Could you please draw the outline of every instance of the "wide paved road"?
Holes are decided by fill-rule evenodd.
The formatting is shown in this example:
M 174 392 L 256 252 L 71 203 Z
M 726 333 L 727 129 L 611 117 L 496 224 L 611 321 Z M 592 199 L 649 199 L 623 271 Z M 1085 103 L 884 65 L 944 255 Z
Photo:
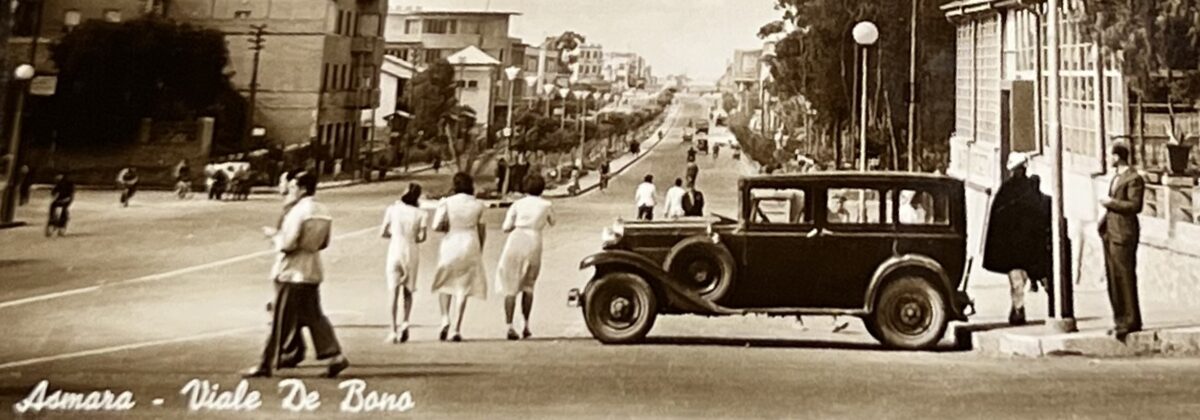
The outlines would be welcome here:
M 250 387 L 263 393 L 263 407 L 238 417 L 360 418 L 364 415 L 340 413 L 340 380 L 362 378 L 372 390 L 410 393 L 416 404 L 408 413 L 424 417 L 800 417 L 911 418 L 919 416 L 1008 418 L 1047 417 L 1195 417 L 1200 410 L 1200 363 L 1186 360 L 986 359 L 968 353 L 880 351 L 856 322 L 844 333 L 828 333 L 828 319 L 812 318 L 803 332 L 793 320 L 750 316 L 734 318 L 661 317 L 646 346 L 603 346 L 590 339 L 577 309 L 564 306 L 568 289 L 582 286 L 590 274 L 577 269 L 578 260 L 599 248 L 599 231 L 617 217 L 633 218 L 633 190 L 643 174 L 655 173 L 661 192 L 672 178 L 682 176 L 686 146 L 679 142 L 683 120 L 673 123 L 667 139 L 604 191 L 555 202 L 560 224 L 547 233 L 546 259 L 533 317 L 534 340 L 506 342 L 501 297 L 469 304 L 462 343 L 437 342 L 438 311 L 435 297 L 428 292 L 439 236 L 425 245 L 411 341 L 401 345 L 385 344 L 387 305 L 382 274 L 385 243 L 376 233 L 383 208 L 404 189 L 403 181 L 322 191 L 318 197 L 334 210 L 336 240 L 325 255 L 328 281 L 321 287 L 325 304 L 353 366 L 338 380 L 318 379 L 322 367 L 310 363 L 291 373 L 323 396 L 315 414 L 297 414 L 281 409 L 276 380 L 250 380 Z M 4 413 L 43 379 L 68 390 L 132 390 L 139 404 L 130 414 L 148 418 L 174 418 L 187 411 L 181 388 L 192 378 L 208 379 L 229 390 L 239 383 L 238 371 L 254 364 L 266 332 L 265 302 L 272 296 L 267 274 L 272 259 L 258 227 L 273 223 L 280 208 L 276 197 L 258 196 L 243 204 L 172 200 L 166 193 L 144 192 L 129 209 L 117 209 L 113 192 L 80 192 L 69 237 L 45 239 L 35 227 L 0 231 L 0 318 L 4 329 L 0 347 L 0 404 Z M 735 215 L 737 163 L 725 152 L 718 162 L 701 155 L 699 184 L 713 211 Z M 492 271 L 504 240 L 499 228 L 502 210 L 490 210 L 485 260 Z M 447 189 L 447 175 L 425 173 L 411 177 L 431 191 Z M 704 118 L 707 108 L 685 97 L 681 118 Z M 42 220 L 44 196 L 19 213 L 24 220 Z M 231 413 L 200 411 L 193 415 L 225 417 Z

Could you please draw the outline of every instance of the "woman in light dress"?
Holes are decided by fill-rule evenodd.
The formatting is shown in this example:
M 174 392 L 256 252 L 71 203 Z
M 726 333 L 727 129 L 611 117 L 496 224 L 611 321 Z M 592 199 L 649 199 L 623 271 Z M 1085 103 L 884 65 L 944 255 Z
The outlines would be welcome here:
M 412 183 L 399 201 L 388 207 L 385 213 L 381 230 L 381 237 L 390 239 L 385 268 L 385 274 L 391 301 L 391 328 L 387 341 L 391 343 L 406 342 L 409 337 L 409 322 L 412 305 L 412 293 L 416 286 L 420 257 L 419 244 L 426 240 L 426 213 L 417 206 L 422 190 L 419 184 Z M 403 323 L 397 327 L 397 315 L 401 295 L 403 295 Z
M 442 319 L 442 327 L 439 338 L 446 341 L 450 326 L 450 310 L 452 298 L 456 298 L 457 318 L 454 327 L 453 341 L 461 341 L 461 329 L 467 298 L 487 299 L 487 280 L 482 259 L 482 245 L 485 239 L 486 228 L 482 221 L 485 205 L 474 197 L 473 177 L 461 172 L 455 174 L 452 181 L 454 195 L 442 200 L 435 213 L 433 223 L 437 231 L 447 232 L 440 245 L 439 258 L 432 290 L 439 294 Z
M 508 329 L 507 337 L 510 341 L 520 338 L 513 327 L 513 321 L 517 296 L 521 293 L 522 309 L 524 324 L 523 337 L 528 339 L 531 335 L 529 324 L 533 301 L 534 286 L 539 275 L 542 256 L 542 230 L 555 224 L 551 202 L 541 197 L 545 187 L 545 179 L 536 173 L 525 177 L 524 188 L 528 196 L 514 202 L 507 213 L 502 226 L 504 232 L 510 233 L 501 255 L 497 270 L 496 287 L 505 297 L 505 312 Z

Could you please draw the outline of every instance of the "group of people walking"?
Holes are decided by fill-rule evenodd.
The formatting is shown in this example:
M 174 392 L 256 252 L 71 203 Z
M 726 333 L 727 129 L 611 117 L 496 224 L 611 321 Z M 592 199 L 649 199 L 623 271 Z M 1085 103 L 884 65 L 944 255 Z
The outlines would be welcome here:
M 400 199 L 385 209 L 379 235 L 389 241 L 384 273 L 390 302 L 390 327 L 386 340 L 390 344 L 409 340 L 409 323 L 413 300 L 420 278 L 420 246 L 427 240 L 429 228 L 444 234 L 439 249 L 430 289 L 439 296 L 441 316 L 440 341 L 462 341 L 461 329 L 468 299 L 488 298 L 489 280 L 484 268 L 482 247 L 486 239 L 486 226 L 482 220 L 486 205 L 475 197 L 475 181 L 469 174 L 459 172 L 452 177 L 452 194 L 438 203 L 431 220 L 420 206 L 422 186 L 411 183 Z M 284 213 L 276 227 L 263 228 L 279 252 L 272 276 L 277 292 L 272 306 L 273 324 L 260 364 L 245 373 L 252 377 L 271 376 L 275 369 L 295 367 L 304 359 L 304 342 L 299 333 L 302 328 L 309 328 L 319 360 L 330 360 L 326 376 L 335 376 L 349 366 L 330 324 L 320 306 L 318 288 L 324 276 L 319 254 L 329 243 L 332 220 L 325 206 L 315 201 L 316 175 L 309 172 L 287 172 L 288 188 L 284 200 Z M 542 231 L 555 223 L 551 202 L 542 197 L 546 182 L 539 174 L 530 174 L 522 181 L 526 197 L 513 202 L 502 223 L 502 229 L 508 236 L 495 272 L 494 290 L 504 296 L 508 340 L 532 337 L 530 322 L 535 288 L 542 262 Z M 523 318 L 521 333 L 513 326 L 518 303 Z

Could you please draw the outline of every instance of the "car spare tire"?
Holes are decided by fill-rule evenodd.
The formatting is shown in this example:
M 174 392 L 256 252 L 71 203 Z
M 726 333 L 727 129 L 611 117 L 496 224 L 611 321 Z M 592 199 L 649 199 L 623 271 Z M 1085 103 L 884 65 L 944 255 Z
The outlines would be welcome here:
M 725 297 L 731 290 L 736 278 L 736 265 L 732 254 L 722 245 L 715 243 L 707 236 L 686 238 L 674 246 L 669 253 L 664 263 L 664 269 L 683 285 L 707 300 L 714 303 Z

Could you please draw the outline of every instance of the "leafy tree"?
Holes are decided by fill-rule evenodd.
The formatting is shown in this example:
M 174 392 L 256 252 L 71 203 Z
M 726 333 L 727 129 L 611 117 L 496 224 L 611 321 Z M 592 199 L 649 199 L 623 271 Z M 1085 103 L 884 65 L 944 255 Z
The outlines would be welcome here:
M 566 69 L 569 73 L 579 58 L 575 53 L 580 46 L 586 43 L 586 38 L 582 35 L 572 31 L 567 31 L 556 37 L 552 45 L 553 49 L 559 52 L 557 59 L 558 59 L 561 69 Z
M 237 105 L 226 100 L 233 90 L 226 72 L 228 57 L 224 36 L 220 32 L 153 18 L 118 23 L 88 21 L 50 47 L 51 57 L 59 69 L 59 87 L 55 96 L 60 142 L 69 145 L 100 146 L 128 144 L 133 141 L 142 118 L 164 121 L 190 120 L 204 115 L 222 117 L 218 124 L 234 124 L 239 133 L 243 118 L 228 119 L 228 107 Z M 229 142 L 241 142 L 238 134 L 235 140 L 217 139 L 216 149 L 233 147 Z M 228 132 L 228 125 L 217 131 Z
M 1140 113 L 1146 100 L 1166 102 L 1172 119 L 1171 133 L 1179 138 L 1175 121 L 1174 103 L 1184 99 L 1195 101 L 1200 95 L 1200 57 L 1197 52 L 1200 45 L 1200 1 L 1193 0 L 1134 1 L 1130 0 L 1092 0 L 1078 11 L 1086 25 L 1089 37 L 1100 45 L 1105 55 L 1116 57 L 1128 88 L 1135 93 Z
M 910 13 L 910 1 L 880 0 L 777 0 L 776 8 L 783 12 L 780 20 L 766 23 L 757 34 L 761 37 L 782 35 L 775 48 L 775 57 L 769 61 L 774 82 L 767 86 L 774 96 L 786 99 L 801 96 L 808 100 L 817 114 L 815 124 L 821 128 L 815 131 L 840 136 L 831 143 L 840 144 L 840 137 L 854 120 L 855 88 L 859 54 L 851 34 L 852 27 L 859 21 L 870 20 L 878 26 L 881 36 L 870 52 L 870 83 L 868 90 L 872 118 L 869 122 L 869 154 L 892 157 L 893 162 L 899 159 L 896 145 L 902 131 L 907 129 L 905 91 L 908 78 Z M 919 127 L 922 133 L 918 150 L 942 147 L 952 130 L 953 120 L 943 116 L 954 108 L 953 75 L 954 29 L 943 17 L 938 2 L 923 1 L 919 25 L 922 56 L 918 62 L 921 108 Z M 944 54 L 951 54 L 951 60 L 945 60 Z M 798 29 L 785 33 L 790 26 Z
M 738 106 L 738 101 L 735 95 L 729 92 L 724 92 L 722 95 L 722 107 L 727 114 L 732 113 Z
M 405 91 L 404 101 L 410 108 L 413 116 L 407 127 L 407 136 L 413 141 L 424 144 L 430 142 L 445 146 L 458 170 L 473 174 L 484 155 L 483 144 L 486 139 L 486 134 L 477 129 L 475 111 L 469 107 L 459 103 L 456 96 L 456 83 L 453 67 L 443 58 L 413 77 L 409 89 Z

